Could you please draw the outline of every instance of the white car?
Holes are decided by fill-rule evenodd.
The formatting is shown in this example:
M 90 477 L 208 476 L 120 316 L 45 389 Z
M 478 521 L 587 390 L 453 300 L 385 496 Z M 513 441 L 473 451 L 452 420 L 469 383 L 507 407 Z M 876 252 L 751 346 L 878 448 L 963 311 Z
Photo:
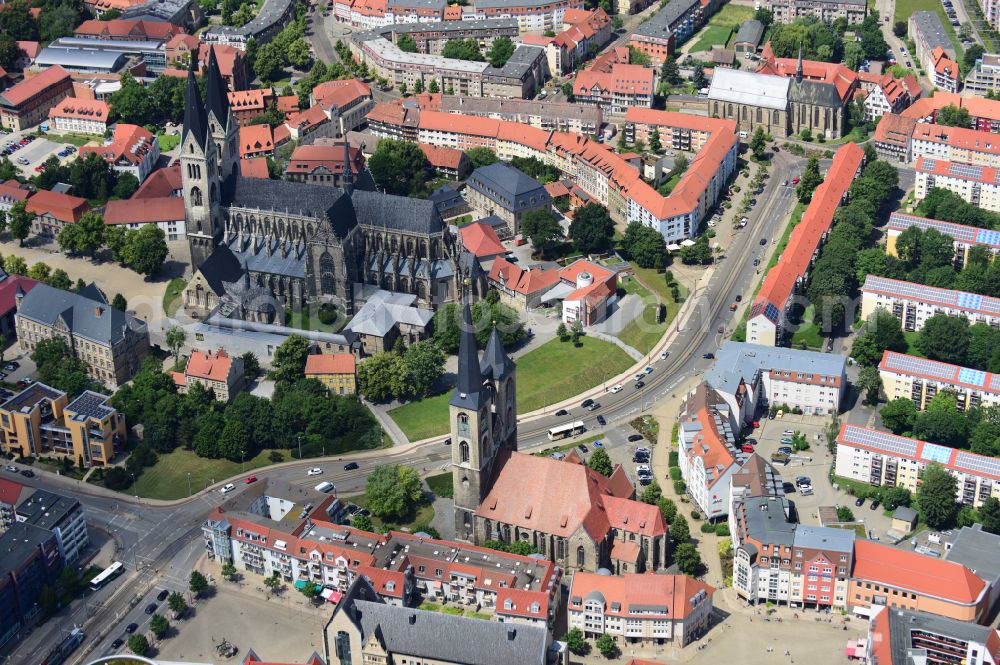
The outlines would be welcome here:
M 662 353 L 661 351 L 660 358 L 661 360 L 665 360 L 668 356 L 669 355 L 668 351 L 663 351 Z
M 319 475 L 323 473 L 322 469 L 317 467 L 316 467 L 309 469 L 307 472 L 307 476 L 314 476 Z
M 235 485 L 231 483 L 228 483 L 219 490 L 221 494 L 226 494 L 234 490 L 235 489 Z
M 620 384 L 616 384 L 611 388 L 610 392 L 614 393 L 618 393 L 622 391 L 624 387 Z
M 806 484 L 799 486 L 799 489 L 800 493 L 811 493 L 814 491 L 812 485 L 808 484 Z
M 641 464 L 636 466 L 636 472 L 639 474 L 647 473 L 651 473 L 651 467 L 647 464 Z

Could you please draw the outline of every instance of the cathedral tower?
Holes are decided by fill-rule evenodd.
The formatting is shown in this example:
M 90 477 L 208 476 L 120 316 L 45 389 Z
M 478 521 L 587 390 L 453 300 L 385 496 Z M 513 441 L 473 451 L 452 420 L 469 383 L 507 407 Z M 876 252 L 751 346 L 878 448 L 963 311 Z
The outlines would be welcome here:
M 220 180 L 224 180 L 238 171 L 239 156 L 238 149 L 238 127 L 232 116 L 228 100 L 228 91 L 227 86 L 221 75 L 213 47 L 209 47 L 208 60 L 206 70 L 206 101 L 208 129 L 216 146 L 219 157 Z
M 470 306 L 464 303 L 463 308 L 456 388 L 449 403 L 451 434 L 456 536 L 470 541 L 475 539 L 474 513 L 489 490 L 498 455 L 502 449 L 516 450 L 515 365 L 504 353 L 498 332 L 494 330 L 482 360 L 478 356 Z

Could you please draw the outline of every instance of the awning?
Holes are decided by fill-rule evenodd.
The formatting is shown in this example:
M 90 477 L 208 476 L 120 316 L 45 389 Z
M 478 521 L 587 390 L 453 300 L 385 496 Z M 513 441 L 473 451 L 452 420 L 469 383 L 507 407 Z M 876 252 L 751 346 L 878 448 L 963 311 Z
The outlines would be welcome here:
M 673 251 L 677 251 L 681 249 L 681 246 L 675 243 L 672 243 L 667 245 L 667 250 L 673 252 Z
M 692 246 L 696 244 L 695 241 L 693 241 L 689 239 L 684 239 L 680 244 L 685 247 Z
M 556 300 L 562 300 L 576 290 L 575 286 L 561 282 L 554 286 L 541 297 L 541 302 L 544 303 Z
M 343 594 L 339 592 L 332 589 L 324 588 L 321 593 L 321 597 L 322 597 L 328 602 L 335 604 L 339 603 L 343 596 Z
M 853 613 L 858 616 L 868 618 L 872 615 L 872 610 L 870 607 L 858 606 L 853 607 Z
M 308 580 L 297 580 L 294 585 L 296 589 L 302 591 L 300 590 L 304 589 L 309 582 Z

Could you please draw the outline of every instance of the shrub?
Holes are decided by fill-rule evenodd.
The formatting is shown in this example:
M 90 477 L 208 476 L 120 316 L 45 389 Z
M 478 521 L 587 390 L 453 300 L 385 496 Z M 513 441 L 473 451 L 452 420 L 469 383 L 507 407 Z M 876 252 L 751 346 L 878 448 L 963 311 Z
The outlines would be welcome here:
M 722 537 L 726 537 L 730 536 L 730 531 L 727 524 L 721 523 L 714 526 L 714 530 L 716 535 Z
M 336 322 L 337 316 L 336 307 L 329 303 L 323 303 L 320 307 L 318 313 L 319 321 L 325 325 L 330 325 Z
M 674 489 L 677 494 L 682 495 L 686 494 L 686 485 L 683 480 L 674 480 L 673 485 Z
M 691 518 L 694 520 L 698 520 L 702 519 L 701 515 L 700 514 L 697 510 L 692 510 L 690 513 Z
M 680 468 L 675 466 L 670 467 L 668 472 L 670 477 L 672 481 L 677 481 L 682 479 L 682 474 Z
M 668 456 L 668 467 L 677 467 L 678 465 L 679 456 L 678 451 L 671 451 Z
M 711 533 L 715 531 L 715 526 L 707 522 L 705 522 L 700 525 L 700 531 L 703 533 Z

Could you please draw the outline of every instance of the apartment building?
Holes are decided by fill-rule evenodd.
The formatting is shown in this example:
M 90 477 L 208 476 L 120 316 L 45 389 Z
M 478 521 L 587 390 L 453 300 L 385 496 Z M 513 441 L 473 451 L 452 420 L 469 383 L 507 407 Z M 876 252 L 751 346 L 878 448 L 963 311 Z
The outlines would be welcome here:
M 27 77 L 21 82 L 0 93 L 0 124 L 9 130 L 20 131 L 39 124 L 47 118 L 50 109 L 64 99 L 73 95 L 73 86 L 69 72 L 56 64 L 33 76 Z
M 929 62 L 932 82 L 939 89 L 956 94 L 961 86 L 962 80 L 959 66 L 954 57 L 949 57 L 944 47 L 938 46 L 932 51 Z
M 242 51 L 246 50 L 247 44 L 251 39 L 259 46 L 268 42 L 295 18 L 295 9 L 296 3 L 291 0 L 266 0 L 256 10 L 252 19 L 242 26 L 229 26 L 213 25 L 199 35 L 203 41 L 209 44 L 219 44 L 236 48 Z
M 356 358 L 351 354 L 310 354 L 307 358 L 304 373 L 305 377 L 318 380 L 334 395 L 352 395 L 356 393 Z
M 600 106 L 531 100 L 505 99 L 494 99 L 478 97 L 442 96 L 439 105 L 440 112 L 468 115 L 526 125 L 547 131 L 571 132 L 581 134 L 593 135 L 599 132 L 603 124 L 603 114 Z
M 484 53 L 492 47 L 495 40 L 501 37 L 505 37 L 516 43 L 521 39 L 517 20 L 513 18 L 497 18 L 478 21 L 470 20 L 449 20 L 433 22 L 421 22 L 395 23 L 384 26 L 379 32 L 396 44 L 404 34 L 414 41 L 418 52 L 434 55 L 441 55 L 448 41 L 474 39 Z
M 739 431 L 731 408 L 721 395 L 707 382 L 701 382 L 686 398 L 681 408 L 678 426 L 678 464 L 689 494 L 700 512 L 708 519 L 715 519 L 727 515 L 730 505 L 730 480 L 746 460 L 746 455 L 735 445 Z
M 846 389 L 846 359 L 840 356 L 802 350 L 726 341 L 717 353 L 714 365 L 705 375 L 705 379 L 729 405 L 734 428 L 739 428 L 754 420 L 758 410 L 767 405 L 776 408 L 799 409 L 805 413 L 824 415 L 837 413 Z
M 878 157 L 889 162 L 909 163 L 912 159 L 911 148 L 913 132 L 919 123 L 917 119 L 893 113 L 889 113 L 882 116 L 876 128 L 873 138 L 873 143 Z
M 148 352 L 149 334 L 146 323 L 109 305 L 101 292 L 93 284 L 77 293 L 59 290 L 39 283 L 19 300 L 16 324 L 19 345 L 23 353 L 31 353 L 40 341 L 58 336 L 65 339 L 70 351 L 87 365 L 89 374 L 94 380 L 111 388 L 116 388 L 130 379 L 139 369 Z
M 484 216 L 496 215 L 505 222 L 511 235 L 517 235 L 520 231 L 520 220 L 525 213 L 536 210 L 546 210 L 551 207 L 551 197 L 540 183 L 509 164 L 500 162 L 475 169 L 468 180 L 466 191 L 469 205 Z
M 68 97 L 62 100 L 51 108 L 48 115 L 52 128 L 58 132 L 70 132 L 103 135 L 106 130 L 110 109 L 106 102 L 99 100 L 76 99 Z
M 35 490 L 25 486 L 15 481 L 4 478 L 0 478 L 0 535 L 17 522 L 16 507 L 21 501 Z
M 909 74 L 903 78 L 896 78 L 890 72 L 880 76 L 859 71 L 858 76 L 862 89 L 866 93 L 863 99 L 866 118 L 872 121 L 887 114 L 901 112 L 922 95 L 922 90 L 914 74 Z
M 324 82 L 314 87 L 310 94 L 310 105 L 321 107 L 333 124 L 341 132 L 355 131 L 365 123 L 365 117 L 374 105 L 371 89 L 366 83 L 356 79 Z
M 215 399 L 225 402 L 231 401 L 245 387 L 244 364 L 241 357 L 231 357 L 222 347 L 214 352 L 192 351 L 183 371 L 171 373 L 179 393 L 186 393 L 194 385 L 199 385 L 214 392 Z
M 971 94 L 982 96 L 1000 92 L 1000 54 L 991 54 L 987 53 L 978 58 L 975 64 L 966 76 L 964 83 L 964 89 Z M 997 3 L 992 0 L 987 0 L 995 8 Z
M 570 71 L 596 51 L 603 47 L 611 38 L 613 34 L 612 20 L 601 7 L 594 10 L 583 10 L 569 9 L 564 12 L 564 23 L 561 31 L 549 40 L 545 45 L 550 73 L 554 75 L 564 74 Z
M 82 505 L 76 498 L 58 494 L 42 489 L 36 489 L 16 506 L 16 520 L 45 529 L 55 535 L 60 554 L 67 565 L 76 564 L 81 554 L 88 548 L 90 543 Z
M 770 8 L 773 13 L 775 22 L 782 23 L 791 23 L 800 18 L 815 17 L 826 23 L 831 24 L 840 17 L 846 19 L 849 25 L 861 24 L 866 14 L 866 5 L 864 0 L 773 0 L 768 3 L 757 2 L 754 6 Z
M 994 133 L 958 127 L 953 127 L 927 123 L 916 123 L 911 136 L 911 154 L 913 159 L 924 157 L 935 160 L 941 160 L 996 168 L 1000 166 L 1000 138 L 996 138 Z
M 1000 375 L 994 375 L 984 371 L 967 368 L 890 351 L 885 351 L 879 366 L 884 391 L 888 400 L 905 397 L 912 400 L 919 410 L 923 410 L 938 392 L 949 390 L 957 395 L 959 410 L 981 405 L 986 407 L 1000 402 Z
M 875 486 L 902 487 L 915 494 L 927 465 L 933 463 L 943 467 L 958 480 L 956 502 L 978 508 L 991 496 L 1000 498 L 1000 460 L 970 452 L 846 423 L 841 426 L 837 441 L 835 475 Z
M 89 202 L 83 198 L 48 190 L 37 190 L 28 200 L 26 206 L 27 211 L 34 214 L 30 227 L 31 233 L 53 241 L 65 225 L 78 222 L 86 212 L 90 210 Z
M 925 612 L 917 612 L 874 605 L 868 617 L 869 621 L 867 639 L 849 642 L 849 649 L 854 642 L 854 657 L 861 659 L 865 664 L 917 662 L 936 663 L 973 663 L 985 665 L 996 665 L 1000 660 L 1000 654 L 997 649 L 997 635 L 995 629 L 939 616 Z
M 1000 132 L 1000 102 L 979 97 L 963 97 L 958 94 L 939 91 L 932 97 L 921 98 L 900 114 L 905 117 L 924 122 L 935 122 L 937 113 L 941 109 L 947 106 L 952 106 L 969 111 L 972 128 L 981 131 Z
M 713 607 L 712 597 L 716 589 L 703 582 L 684 575 L 639 574 L 633 573 L 617 576 L 579 571 L 573 575 L 568 596 L 568 629 L 580 629 L 586 638 L 596 638 L 606 634 L 611 635 L 620 648 L 624 649 L 631 645 L 664 645 L 685 646 L 708 631 Z
M 864 163 L 864 151 L 854 143 L 848 143 L 837 151 L 824 180 L 817 188 L 800 222 L 792 231 L 786 247 L 777 265 L 768 271 L 761 288 L 749 309 L 746 332 L 746 340 L 754 345 L 782 346 L 790 335 L 788 316 L 794 306 L 801 304 L 801 295 L 808 284 L 809 272 L 830 229 L 837 209 L 846 200 L 851 184 L 860 173 Z
M 862 288 L 862 319 L 866 320 L 876 309 L 880 308 L 894 315 L 899 321 L 904 331 L 910 332 L 920 330 L 928 318 L 941 314 L 953 317 L 965 316 L 971 323 L 985 323 L 994 327 L 1000 327 L 1000 299 L 971 293 L 940 288 L 875 276 L 868 275 Z
M 937 58 L 935 51 L 940 48 L 940 56 L 951 61 L 956 61 L 956 52 L 949 33 L 945 29 L 941 22 L 939 15 L 933 11 L 917 11 L 909 16 L 907 36 L 914 42 L 915 50 L 910 54 L 919 65 L 928 73 L 934 73 Z
M 891 256 L 897 256 L 896 243 L 900 234 L 908 228 L 914 227 L 924 230 L 932 228 L 953 238 L 955 251 L 955 269 L 963 269 L 967 262 L 969 250 L 976 246 L 984 247 L 994 255 L 1000 252 L 1000 232 L 925 218 L 898 212 L 892 213 L 886 226 L 886 253 Z
M 80 156 L 84 158 L 91 153 L 95 153 L 107 161 L 116 172 L 123 173 L 130 173 L 141 183 L 155 169 L 160 156 L 160 148 L 158 138 L 144 127 L 122 123 L 117 123 L 111 141 L 103 146 L 85 146 L 79 149 Z
M 55 534 L 43 528 L 24 523 L 16 523 L 0 536 L 0 646 L 16 638 L 22 630 L 32 628 L 42 611 L 40 597 L 44 587 L 55 587 L 64 564 Z
M 655 70 L 644 66 L 620 63 L 615 63 L 608 72 L 589 69 L 579 72 L 573 84 L 573 93 L 577 104 L 593 104 L 601 107 L 604 112 L 614 115 L 623 115 L 631 107 L 652 108 L 655 89 Z
M 925 157 L 920 157 L 915 161 L 916 179 L 914 195 L 918 202 L 924 198 L 931 189 L 939 187 L 949 190 L 974 206 L 994 212 L 1000 212 L 1000 168 L 961 163 Z
M 125 418 L 110 405 L 110 397 L 88 390 L 71 402 L 65 393 L 41 383 L 34 383 L 4 402 L 0 406 L 0 449 L 23 457 L 64 456 L 78 463 L 82 458 L 84 466 L 109 465 L 121 450 L 126 438 Z
M 706 17 L 705 6 L 698 0 L 670 0 L 655 14 L 636 28 L 630 37 L 629 46 L 648 56 L 654 66 L 659 67 L 674 50 L 680 46 L 700 28 Z

